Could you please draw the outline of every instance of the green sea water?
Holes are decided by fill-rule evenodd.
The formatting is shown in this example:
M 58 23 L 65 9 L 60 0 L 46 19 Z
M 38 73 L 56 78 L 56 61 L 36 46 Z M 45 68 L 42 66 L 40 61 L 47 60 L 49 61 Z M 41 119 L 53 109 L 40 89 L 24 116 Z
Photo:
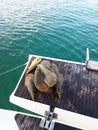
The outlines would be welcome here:
M 87 46 L 90 50 L 90 57 L 94 60 L 98 60 L 98 0 L 0 0 L 0 73 L 1 73 L 22 64 L 26 62 L 29 54 L 38 55 L 56 58 L 75 61 L 81 62 L 85 62 L 85 55 Z M 24 68 L 25 67 L 21 67 L 21 68 L 1 76 L 0 77 L 0 108 L 2 108 L 21 111 L 22 109 L 14 105 L 9 102 L 9 97 L 13 90 L 14 90 Z

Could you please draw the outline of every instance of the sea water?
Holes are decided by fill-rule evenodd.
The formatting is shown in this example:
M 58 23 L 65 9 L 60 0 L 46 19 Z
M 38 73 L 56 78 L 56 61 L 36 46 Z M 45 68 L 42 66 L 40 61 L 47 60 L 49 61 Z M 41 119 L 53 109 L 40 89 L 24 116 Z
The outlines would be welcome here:
M 28 56 L 30 54 L 56 58 L 74 61 L 81 62 L 85 62 L 86 47 L 90 49 L 90 58 L 94 60 L 98 60 L 98 0 L 0 0 L 0 73 L 8 70 L 27 62 Z M 21 68 L 0 76 L 0 108 L 10 109 L 15 110 L 20 110 L 20 108 L 14 105 L 9 102 L 9 97 L 13 90 L 14 90 L 24 68 L 25 67 L 21 67 Z

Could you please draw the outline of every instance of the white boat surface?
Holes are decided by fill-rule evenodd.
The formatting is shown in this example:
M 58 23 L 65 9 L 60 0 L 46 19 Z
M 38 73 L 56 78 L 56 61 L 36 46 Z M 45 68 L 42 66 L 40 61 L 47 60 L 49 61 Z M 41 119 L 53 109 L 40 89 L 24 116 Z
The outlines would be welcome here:
M 16 123 L 14 118 L 16 113 L 17 113 L 17 112 L 9 110 L 1 109 L 0 110 L 0 130 L 19 130 L 19 129 Z

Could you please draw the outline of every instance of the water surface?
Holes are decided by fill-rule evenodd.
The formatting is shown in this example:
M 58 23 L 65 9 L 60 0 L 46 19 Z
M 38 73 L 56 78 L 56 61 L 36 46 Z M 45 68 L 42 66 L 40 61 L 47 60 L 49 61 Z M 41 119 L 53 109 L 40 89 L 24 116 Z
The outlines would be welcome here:
M 50 57 L 75 61 L 81 62 L 85 62 L 85 54 L 87 46 L 90 50 L 90 57 L 95 60 L 98 60 L 98 5 L 98 1 L 96 0 L 39 0 L 30 0 L 26 1 L 22 0 L 0 0 L 0 73 L 17 66 L 22 64 L 26 62 L 29 54 L 40 55 Z M 20 110 L 20 108 L 10 103 L 9 102 L 9 97 L 11 93 L 14 89 L 24 68 L 24 67 L 2 76 L 0 76 L 0 108 L 3 108 L 15 110 Z

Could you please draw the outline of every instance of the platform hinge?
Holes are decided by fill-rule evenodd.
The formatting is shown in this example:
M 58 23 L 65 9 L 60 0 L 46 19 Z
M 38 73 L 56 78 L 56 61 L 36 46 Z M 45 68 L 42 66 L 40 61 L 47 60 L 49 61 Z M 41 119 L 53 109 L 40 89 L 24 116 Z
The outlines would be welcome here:
M 54 106 L 50 106 L 50 110 L 49 111 L 45 111 L 45 114 L 46 118 L 41 120 L 39 126 L 39 127 L 44 128 L 48 130 L 53 130 L 54 128 L 55 122 L 53 122 L 54 117 L 56 119 L 57 118 L 57 114 L 55 113 L 54 112 Z

